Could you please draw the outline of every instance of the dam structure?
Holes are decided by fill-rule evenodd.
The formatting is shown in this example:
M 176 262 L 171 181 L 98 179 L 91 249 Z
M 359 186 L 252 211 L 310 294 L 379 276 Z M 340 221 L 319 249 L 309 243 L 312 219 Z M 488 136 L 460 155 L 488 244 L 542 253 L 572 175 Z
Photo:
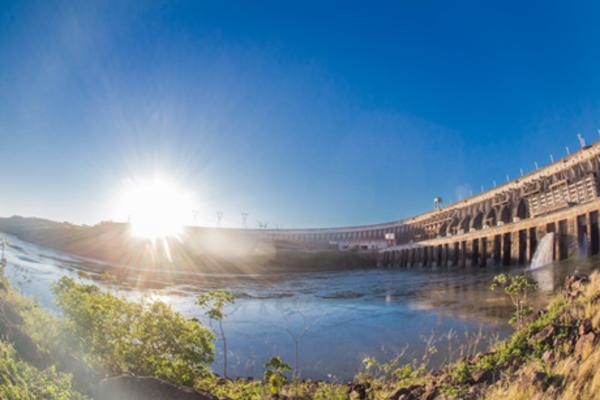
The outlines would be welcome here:
M 380 267 L 481 267 L 495 265 L 529 265 L 542 238 L 549 233 L 553 233 L 552 260 L 562 260 L 572 257 L 588 257 L 600 253 L 600 234 L 598 220 L 600 205 L 598 177 L 600 173 L 600 140 L 546 166 L 489 190 L 445 206 L 438 205 L 434 210 L 406 219 L 385 223 L 352 227 L 309 229 L 252 229 L 253 233 L 280 243 L 293 243 L 309 250 L 334 249 L 375 256 Z

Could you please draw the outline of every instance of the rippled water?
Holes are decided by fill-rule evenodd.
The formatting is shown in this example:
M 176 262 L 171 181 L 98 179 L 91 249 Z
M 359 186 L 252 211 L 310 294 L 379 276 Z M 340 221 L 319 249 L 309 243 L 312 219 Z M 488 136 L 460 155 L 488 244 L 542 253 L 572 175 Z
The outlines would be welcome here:
M 132 288 L 131 282 L 116 290 L 125 296 L 136 297 L 148 292 L 189 317 L 200 317 L 206 323 L 201 312 L 194 304 L 197 294 L 213 289 L 230 289 L 236 297 L 236 303 L 225 310 L 229 314 L 224 324 L 229 350 L 229 376 L 261 376 L 263 364 L 272 356 L 282 356 L 290 365 L 294 365 L 294 345 L 297 340 L 299 348 L 299 364 L 303 378 L 349 380 L 358 372 L 365 357 L 372 356 L 381 361 L 388 361 L 403 352 L 402 362 L 421 360 L 429 342 L 439 350 L 429 359 L 432 367 L 450 359 L 455 359 L 462 355 L 459 347 L 481 333 L 480 347 L 497 337 L 503 338 L 513 331 L 507 323 L 513 310 L 509 299 L 502 294 L 491 292 L 489 287 L 494 275 L 505 270 L 490 267 L 481 269 L 444 270 L 428 269 L 398 270 L 357 270 L 344 272 L 280 274 L 269 276 L 206 276 L 194 284 L 158 284 L 155 289 L 140 291 Z M 8 276 L 24 293 L 35 296 L 45 305 L 52 308 L 52 296 L 48 286 L 62 275 L 77 277 L 79 269 L 90 261 L 42 248 L 6 235 L 10 243 L 6 251 Z M 530 273 L 539 282 L 541 290 L 534 300 L 540 307 L 562 282 L 567 274 L 589 272 L 598 262 L 597 258 L 588 260 L 554 263 Z M 222 353 L 217 355 L 213 370 L 221 372 Z M 217 353 L 222 351 L 217 343 Z

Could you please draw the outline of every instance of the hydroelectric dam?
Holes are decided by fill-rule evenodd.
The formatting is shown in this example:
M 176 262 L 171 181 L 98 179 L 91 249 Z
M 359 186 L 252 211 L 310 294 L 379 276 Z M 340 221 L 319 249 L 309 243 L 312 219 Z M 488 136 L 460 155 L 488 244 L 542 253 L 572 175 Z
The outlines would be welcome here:
M 572 257 L 588 257 L 600 253 L 600 234 L 598 220 L 600 206 L 598 176 L 600 172 L 600 142 L 595 142 L 561 159 L 518 178 L 481 193 L 445 206 L 439 206 L 429 212 L 406 219 L 380 224 L 340 228 L 271 230 L 267 229 L 253 230 L 255 234 L 277 241 L 301 243 L 305 248 L 315 250 L 336 248 L 340 251 L 353 251 L 378 258 L 376 263 L 382 267 L 482 267 L 490 265 L 529 265 L 541 239 L 548 233 L 554 232 L 552 260 L 562 260 Z
M 158 271 L 255 273 L 261 271 L 311 270 L 360 268 L 369 265 L 390 268 L 436 267 L 453 268 L 518 265 L 528 266 L 543 238 L 551 232 L 552 243 L 544 242 L 545 253 L 551 253 L 552 260 L 562 260 L 573 257 L 588 257 L 600 253 L 599 198 L 600 145 L 598 141 L 546 166 L 489 190 L 448 205 L 438 202 L 433 210 L 409 218 L 385 223 L 350 227 L 307 229 L 238 229 L 189 226 L 179 239 L 165 239 L 164 246 L 152 246 L 144 239 L 133 238 L 127 223 L 108 222 L 89 227 L 23 217 L 0 218 L 0 231 L 27 241 L 62 251 L 125 266 L 138 266 Z

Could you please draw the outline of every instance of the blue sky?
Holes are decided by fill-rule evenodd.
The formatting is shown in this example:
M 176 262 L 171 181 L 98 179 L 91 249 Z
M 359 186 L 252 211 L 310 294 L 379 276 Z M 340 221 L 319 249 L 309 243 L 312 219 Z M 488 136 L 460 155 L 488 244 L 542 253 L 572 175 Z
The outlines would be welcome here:
M 240 227 L 242 211 L 248 213 L 248 226 L 255 227 L 258 220 L 290 228 L 359 225 L 397 220 L 431 210 L 436 195 L 447 203 L 515 177 L 545 164 L 579 147 L 577 132 L 590 142 L 600 139 L 600 6 L 597 2 L 509 1 L 373 1 L 369 2 L 287 1 L 63 1 L 17 1 L 0 5 L 0 147 L 1 216 L 20 215 L 91 224 L 104 220 L 125 220 L 115 203 L 126 182 L 157 174 L 169 177 L 192 192 L 199 223 L 215 226 L 217 210 L 223 212 L 223 226 Z

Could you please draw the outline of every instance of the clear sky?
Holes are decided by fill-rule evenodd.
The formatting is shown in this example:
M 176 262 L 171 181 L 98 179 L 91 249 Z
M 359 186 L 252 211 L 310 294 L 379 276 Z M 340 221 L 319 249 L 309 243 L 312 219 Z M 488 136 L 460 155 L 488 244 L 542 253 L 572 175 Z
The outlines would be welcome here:
M 0 6 L 0 216 L 23 215 L 92 225 L 102 220 L 125 220 L 117 200 L 127 183 L 160 173 L 191 191 L 199 224 L 216 225 L 216 211 L 223 212 L 223 226 L 241 227 L 241 212 L 248 212 L 248 227 L 257 227 L 257 220 L 289 228 L 357 225 L 393 221 L 431 210 L 434 197 L 441 196 L 446 204 L 517 176 L 560 157 L 579 148 L 578 132 L 589 142 L 600 139 L 600 2 L 591 1 L 226 1 L 4 1 Z

